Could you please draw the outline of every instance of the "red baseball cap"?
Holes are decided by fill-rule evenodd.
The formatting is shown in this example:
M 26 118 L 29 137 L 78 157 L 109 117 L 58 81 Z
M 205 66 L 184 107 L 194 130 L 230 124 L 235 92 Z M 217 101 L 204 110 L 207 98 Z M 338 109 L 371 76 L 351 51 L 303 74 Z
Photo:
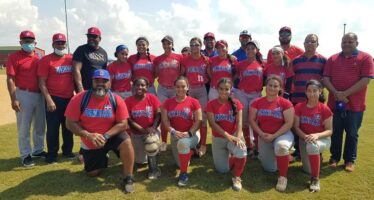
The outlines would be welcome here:
M 204 35 L 204 39 L 210 37 L 214 39 L 215 39 L 215 35 L 211 32 L 209 32 Z
M 219 46 L 225 46 L 227 48 L 228 46 L 227 42 L 224 40 L 220 40 L 216 42 L 215 47 L 216 48 Z
M 286 32 L 292 33 L 291 30 L 291 28 L 287 26 L 282 27 L 279 31 L 279 33 L 287 31 Z
M 61 41 L 66 42 L 67 40 L 66 41 L 66 36 L 64 34 L 60 33 L 55 33 L 57 34 L 54 34 L 52 39 L 53 43 L 59 41 Z
M 91 34 L 89 35 L 94 35 L 101 36 L 101 32 L 99 28 L 95 27 L 90 27 L 88 30 L 86 35 Z
M 35 39 L 35 36 L 33 32 L 28 30 L 24 30 L 26 31 L 22 31 L 20 34 L 20 39 L 26 38 L 30 38 Z

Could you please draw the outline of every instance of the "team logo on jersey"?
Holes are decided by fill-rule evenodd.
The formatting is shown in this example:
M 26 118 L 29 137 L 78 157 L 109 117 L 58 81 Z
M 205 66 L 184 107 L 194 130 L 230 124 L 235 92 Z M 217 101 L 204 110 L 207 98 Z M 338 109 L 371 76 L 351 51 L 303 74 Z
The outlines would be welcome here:
M 168 117 L 171 118 L 180 117 L 185 119 L 189 119 L 189 115 L 191 111 L 190 108 L 185 108 L 182 110 L 173 110 L 168 112 Z
M 134 70 L 146 69 L 147 70 L 152 71 L 152 65 L 153 67 L 152 63 L 148 62 L 149 63 L 139 64 L 134 64 Z
M 101 54 L 94 52 L 90 52 L 88 55 L 88 56 L 91 60 L 104 61 L 105 61 L 105 58 L 103 54 Z
M 62 66 L 59 66 L 55 68 L 57 74 L 71 73 L 72 71 L 72 66 L 70 65 L 66 65 Z
M 262 69 L 254 69 L 256 70 L 251 69 L 247 69 L 243 71 L 242 76 L 244 77 L 253 76 L 257 76 L 262 77 Z
M 129 79 L 130 78 L 132 74 L 131 75 L 131 70 L 127 70 L 129 71 L 122 73 L 118 73 L 114 75 L 114 79 L 117 80 Z
M 84 116 L 91 118 L 112 118 L 113 116 L 112 110 L 110 106 L 109 110 L 105 105 L 103 110 L 101 109 L 94 109 L 86 108 L 84 112 L 83 113 Z
M 229 121 L 227 122 L 233 123 L 235 120 L 235 116 L 233 116 L 233 112 L 231 109 L 228 114 L 215 114 L 215 121 L 219 122 L 220 121 Z
M 313 117 L 303 116 L 300 117 L 300 123 L 303 124 L 307 124 L 317 127 L 321 126 L 321 115 L 319 114 L 314 114 Z
M 231 74 L 232 70 L 232 69 L 231 65 L 226 65 L 228 66 L 214 66 L 212 69 L 213 72 L 226 72 Z
M 258 118 L 259 116 L 268 117 L 273 117 L 279 119 L 283 119 L 282 108 L 280 107 L 278 107 L 272 110 L 268 109 L 259 109 L 257 114 Z
M 104 108 L 105 110 L 112 109 L 111 105 L 108 104 L 104 106 Z
M 188 67 L 187 72 L 190 73 L 194 73 L 205 74 L 205 65 L 201 66 L 194 66 Z
M 153 111 L 152 106 L 147 106 L 146 105 L 145 110 L 135 110 L 131 111 L 131 116 L 134 118 L 138 118 L 142 117 L 151 118 L 153 115 Z
M 166 61 L 161 62 L 158 67 L 160 69 L 166 69 L 170 68 L 173 69 L 177 69 L 179 65 L 178 61 L 174 59 L 168 62 Z

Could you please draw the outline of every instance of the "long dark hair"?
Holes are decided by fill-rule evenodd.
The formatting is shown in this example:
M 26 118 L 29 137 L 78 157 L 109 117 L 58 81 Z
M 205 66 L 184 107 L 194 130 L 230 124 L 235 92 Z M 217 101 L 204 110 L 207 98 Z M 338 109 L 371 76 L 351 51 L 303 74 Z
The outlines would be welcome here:
M 232 110 L 233 110 L 233 116 L 236 116 L 238 112 L 237 110 L 238 108 L 237 109 L 237 104 L 236 104 L 231 96 L 228 96 L 228 101 L 230 102 Z M 232 83 L 231 79 L 227 78 L 223 78 L 219 80 L 217 84 L 217 87 L 219 87 L 219 85 L 224 84 L 230 84 L 230 87 L 234 86 L 233 85 L 233 81 Z
M 323 86 L 322 83 L 317 80 L 313 79 L 309 80 L 306 84 L 306 89 L 307 89 L 309 85 L 310 87 L 310 85 L 318 87 L 322 91 L 320 95 L 319 96 L 319 102 L 324 103 L 326 100 L 323 90 Z
M 149 44 L 149 42 L 147 38 L 143 36 L 142 36 L 138 38 L 137 37 L 136 44 L 138 44 L 138 42 L 143 40 L 144 41 L 145 41 L 148 46 Z M 146 52 L 146 56 L 148 61 L 151 62 L 152 62 L 151 57 L 150 59 L 150 54 L 149 49 L 147 46 Z M 137 52 L 137 62 L 140 58 L 140 54 L 141 53 Z
M 264 63 L 263 61 L 262 54 L 259 52 L 260 50 L 254 43 L 250 42 L 248 42 L 245 47 L 249 46 L 250 45 L 254 46 L 257 50 L 255 57 L 256 61 L 263 67 L 264 67 Z

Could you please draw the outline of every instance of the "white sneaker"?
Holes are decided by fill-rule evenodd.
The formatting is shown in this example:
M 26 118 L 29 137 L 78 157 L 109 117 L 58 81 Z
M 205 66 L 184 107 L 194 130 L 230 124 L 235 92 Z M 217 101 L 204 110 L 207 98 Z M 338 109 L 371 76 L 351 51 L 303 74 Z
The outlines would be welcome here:
M 242 185 L 241 183 L 242 181 L 240 177 L 233 177 L 232 180 L 233 183 L 232 188 L 234 191 L 240 191 L 242 189 Z
M 310 187 L 310 191 L 312 192 L 316 192 L 320 191 L 320 182 L 318 178 L 314 177 L 312 177 L 311 180 Z
M 283 176 L 280 176 L 278 179 L 278 181 L 276 186 L 276 190 L 280 191 L 281 192 L 285 191 L 287 186 L 287 178 Z
M 166 142 L 162 142 L 161 146 L 160 147 L 160 151 L 164 151 L 163 152 L 167 150 L 167 143 Z

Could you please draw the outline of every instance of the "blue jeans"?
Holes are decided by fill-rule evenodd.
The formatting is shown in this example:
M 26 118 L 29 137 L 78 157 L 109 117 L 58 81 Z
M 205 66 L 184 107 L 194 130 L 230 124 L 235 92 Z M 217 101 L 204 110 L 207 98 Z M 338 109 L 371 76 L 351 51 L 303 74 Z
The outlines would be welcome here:
M 334 111 L 333 122 L 333 133 L 331 137 L 331 145 L 330 149 L 331 155 L 331 159 L 339 162 L 341 158 L 342 150 L 343 132 L 346 131 L 346 138 L 345 140 L 343 157 L 345 163 L 349 162 L 353 162 L 356 160 L 357 156 L 358 133 L 358 131 L 361 125 L 363 117 L 363 112 L 358 112 L 348 111 L 342 112 L 338 111 Z
M 72 153 L 73 145 L 73 134 L 66 128 L 65 123 L 65 118 L 64 113 L 68 104 L 70 99 L 63 98 L 55 96 L 51 96 L 56 106 L 56 110 L 54 112 L 50 112 L 46 111 L 47 132 L 46 137 L 48 151 L 46 161 L 54 161 L 56 160 L 59 148 L 59 136 L 60 126 L 61 124 L 63 142 L 62 149 L 62 153 L 66 155 Z

